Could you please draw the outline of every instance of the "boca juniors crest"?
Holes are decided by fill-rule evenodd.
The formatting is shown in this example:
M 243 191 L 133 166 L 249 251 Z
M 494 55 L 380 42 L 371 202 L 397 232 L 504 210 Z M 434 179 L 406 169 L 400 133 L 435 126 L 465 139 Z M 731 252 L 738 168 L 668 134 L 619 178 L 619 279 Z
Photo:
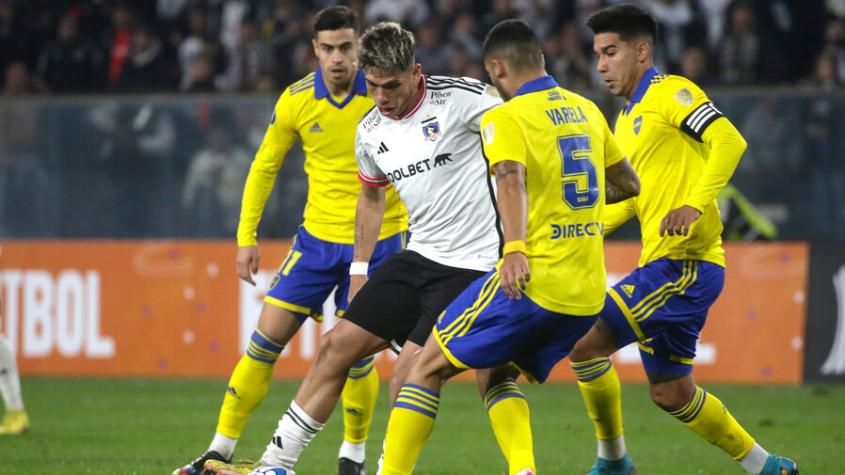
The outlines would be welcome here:
M 436 141 L 441 135 L 439 124 L 435 117 L 432 122 L 424 123 L 422 127 L 422 131 L 424 136 L 426 140 L 432 141 Z
M 642 114 L 634 119 L 633 125 L 633 129 L 636 136 L 637 135 L 639 134 L 642 126 L 643 120 Z

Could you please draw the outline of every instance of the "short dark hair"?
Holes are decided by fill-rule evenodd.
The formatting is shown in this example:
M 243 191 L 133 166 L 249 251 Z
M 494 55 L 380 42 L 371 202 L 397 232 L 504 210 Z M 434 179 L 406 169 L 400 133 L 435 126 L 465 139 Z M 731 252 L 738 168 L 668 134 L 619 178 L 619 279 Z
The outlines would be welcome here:
M 320 31 L 326 31 L 350 28 L 354 30 L 357 35 L 360 31 L 360 24 L 358 16 L 353 10 L 345 6 L 331 6 L 323 9 L 316 13 L 313 19 L 313 31 L 315 38 Z
M 649 37 L 652 43 L 656 42 L 658 30 L 656 21 L 647 11 L 637 4 L 629 3 L 623 3 L 604 8 L 591 15 L 587 21 L 587 25 L 595 34 L 606 33 L 617 33 L 622 40 L 628 41 L 635 37 L 645 36 Z
M 543 68 L 544 61 L 541 46 L 532 28 L 523 20 L 509 19 L 498 23 L 487 33 L 483 45 L 483 54 L 485 62 L 495 57 L 505 60 L 510 66 L 517 70 L 522 70 Z

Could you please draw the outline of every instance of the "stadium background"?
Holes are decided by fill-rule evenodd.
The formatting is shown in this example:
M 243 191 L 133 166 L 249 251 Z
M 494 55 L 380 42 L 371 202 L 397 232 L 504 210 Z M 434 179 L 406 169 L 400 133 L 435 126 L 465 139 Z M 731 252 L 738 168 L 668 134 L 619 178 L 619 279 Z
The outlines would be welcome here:
M 279 92 L 317 66 L 310 44 L 310 15 L 332 1 L 252 0 L 144 0 L 138 1 L 0 0 L 0 68 L 4 72 L 0 116 L 0 289 L 4 306 L 0 331 L 18 352 L 26 399 L 52 409 L 57 399 L 46 396 L 70 376 L 80 388 L 104 383 L 95 377 L 213 378 L 209 408 L 197 419 L 203 444 L 222 392 L 222 379 L 230 373 L 257 318 L 261 290 L 239 283 L 234 274 L 235 233 L 243 183 Z M 702 335 L 697 375 L 704 382 L 740 383 L 757 395 L 758 385 L 803 385 L 790 391 L 833 392 L 841 410 L 842 386 L 815 386 L 815 381 L 845 382 L 845 135 L 845 91 L 845 1 L 643 0 L 662 27 L 657 58 L 660 70 L 683 75 L 703 86 L 720 109 L 736 124 L 750 145 L 732 182 L 751 204 L 727 197 L 728 240 L 728 262 L 727 287 Z M 480 43 L 488 28 L 503 18 L 518 17 L 531 23 L 542 37 L 548 71 L 563 85 L 592 97 L 612 120 L 621 103 L 605 91 L 594 70 L 590 33 L 582 26 L 587 16 L 611 0 L 372 0 L 351 2 L 368 25 L 381 18 L 399 21 L 418 34 L 418 59 L 427 73 L 485 78 L 479 59 Z M 301 150 L 295 147 L 287 158 L 259 230 L 264 281 L 282 258 L 301 218 L 306 186 Z M 323 327 L 310 323 L 286 350 L 275 370 L 280 379 L 303 376 Z M 621 277 L 635 266 L 638 251 L 636 226 L 627 226 L 608 239 L 610 280 Z M 644 381 L 635 351 L 623 351 L 615 360 L 625 381 Z M 821 435 L 841 442 L 845 432 L 815 427 Z M 137 391 L 160 382 L 132 379 L 125 383 Z M 390 354 L 378 358 L 382 375 L 389 375 Z M 572 381 L 568 368 L 558 367 L 553 379 Z M 36 433 L 50 416 L 33 414 Z M 284 402 L 293 387 L 281 383 Z M 4 447 L 0 441 L 0 474 Z

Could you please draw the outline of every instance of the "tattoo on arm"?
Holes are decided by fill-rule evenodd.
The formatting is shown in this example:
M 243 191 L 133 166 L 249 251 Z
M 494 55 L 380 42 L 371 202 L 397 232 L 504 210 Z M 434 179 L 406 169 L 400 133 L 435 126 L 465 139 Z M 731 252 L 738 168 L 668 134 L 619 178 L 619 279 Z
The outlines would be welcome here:
M 494 166 L 494 170 L 497 181 L 505 178 L 511 175 L 519 174 L 524 167 L 519 163 L 514 161 L 503 161 L 498 163 Z

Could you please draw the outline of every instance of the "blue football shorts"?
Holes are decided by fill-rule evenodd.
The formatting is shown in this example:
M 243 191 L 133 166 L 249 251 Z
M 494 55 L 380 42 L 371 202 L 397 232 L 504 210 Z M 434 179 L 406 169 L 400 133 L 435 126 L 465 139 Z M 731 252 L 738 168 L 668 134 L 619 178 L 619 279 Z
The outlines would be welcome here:
M 349 269 L 353 256 L 354 244 L 340 244 L 322 240 L 308 233 L 301 225 L 287 255 L 279 268 L 265 297 L 264 302 L 291 311 L 298 320 L 303 321 L 309 317 L 322 321 L 322 305 L 336 286 L 335 298 L 338 315 L 342 316 L 348 305 Z M 389 257 L 405 247 L 407 232 L 401 232 L 379 241 L 376 245 L 369 263 L 369 274 Z
M 714 263 L 692 260 L 676 260 L 661 258 L 639 268 L 608 290 L 605 306 L 599 317 L 613 330 L 619 348 L 637 341 L 646 373 L 654 375 L 683 376 L 691 372 L 698 339 L 709 309 L 721 292 L 724 282 L 724 268 Z
M 568 355 L 577 340 L 589 331 L 598 316 L 570 316 L 550 311 L 538 305 L 524 294 L 520 300 L 510 299 L 499 286 L 499 273 L 494 270 L 474 282 L 450 304 L 438 319 L 433 334 L 447 358 L 458 368 L 488 368 L 510 363 L 515 365 L 532 382 L 544 382 L 555 364 Z

